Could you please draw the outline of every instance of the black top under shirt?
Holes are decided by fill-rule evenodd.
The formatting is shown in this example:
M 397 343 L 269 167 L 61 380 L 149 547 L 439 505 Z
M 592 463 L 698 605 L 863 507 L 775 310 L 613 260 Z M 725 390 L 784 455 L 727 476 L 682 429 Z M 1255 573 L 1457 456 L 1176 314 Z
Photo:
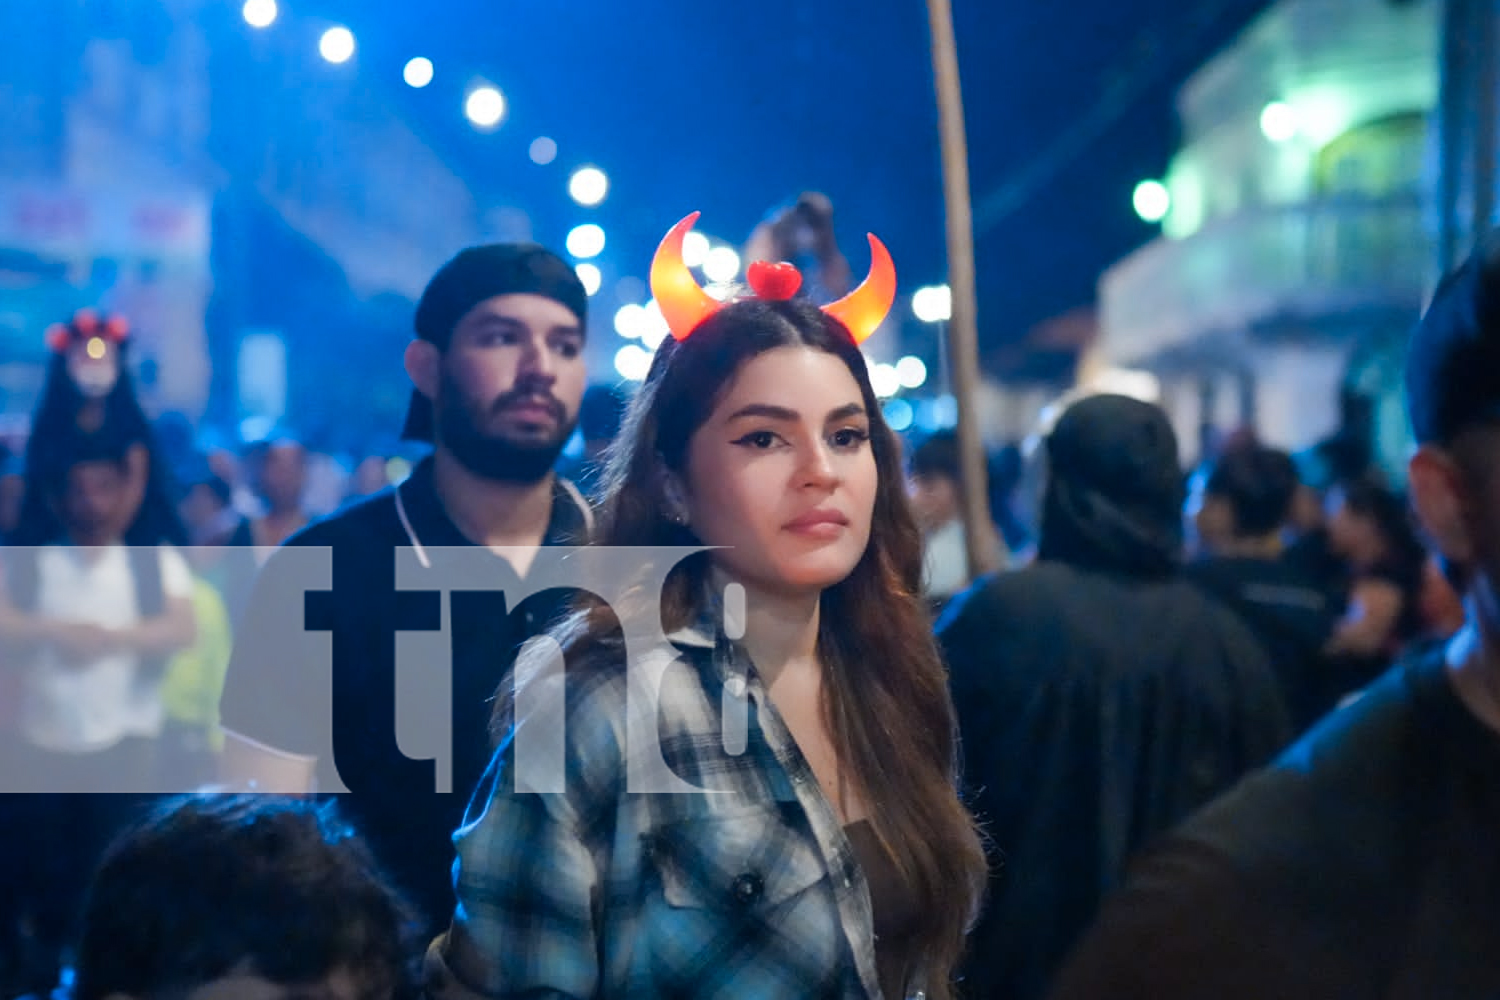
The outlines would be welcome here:
M 1273 764 L 1197 815 L 1139 864 L 1126 888 L 1116 895 L 1056 983 L 1055 1000 L 1267 1000 L 1492 1000 L 1500 995 L 1500 736 L 1478 721 L 1456 696 L 1439 649 L 1394 667 L 1358 701 L 1330 717 Z
M 886 1000 L 902 1000 L 907 994 L 907 985 L 915 969 L 917 959 L 914 937 L 921 917 L 913 893 L 901 876 L 899 869 L 881 845 L 870 822 L 862 819 L 843 828 L 866 876 L 871 900 L 877 971 L 882 993 Z

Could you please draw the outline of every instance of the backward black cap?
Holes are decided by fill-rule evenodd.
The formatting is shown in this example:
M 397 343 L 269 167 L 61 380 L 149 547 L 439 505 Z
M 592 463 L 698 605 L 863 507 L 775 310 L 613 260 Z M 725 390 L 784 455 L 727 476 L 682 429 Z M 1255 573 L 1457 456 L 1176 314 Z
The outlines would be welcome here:
M 1443 279 L 1408 344 L 1406 374 L 1407 409 L 1417 443 L 1446 443 L 1471 426 L 1500 420 L 1500 232 L 1493 232 L 1481 242 L 1463 265 Z
M 466 248 L 445 264 L 432 278 L 420 299 L 415 314 L 415 334 L 445 350 L 457 325 L 472 308 L 487 299 L 506 294 L 536 294 L 555 300 L 576 314 L 581 326 L 586 326 L 588 294 L 573 268 L 553 252 L 535 243 L 500 243 Z M 433 441 L 433 419 L 431 401 L 414 390 L 402 435 L 403 440 Z

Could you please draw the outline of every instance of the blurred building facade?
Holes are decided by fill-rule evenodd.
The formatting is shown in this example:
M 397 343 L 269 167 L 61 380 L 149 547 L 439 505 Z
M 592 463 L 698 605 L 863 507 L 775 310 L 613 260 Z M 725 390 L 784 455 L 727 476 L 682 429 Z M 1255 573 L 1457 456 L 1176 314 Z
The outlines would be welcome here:
M 206 0 L 49 0 L 45 3 L 0 5 L 0 411 L 26 412 L 40 385 L 44 326 L 85 305 L 102 305 L 129 314 L 139 335 L 134 360 L 150 409 L 232 420 L 276 401 L 304 401 L 316 411 L 292 419 L 331 419 L 349 407 L 338 393 L 355 393 L 364 411 L 386 399 L 395 424 L 406 397 L 396 357 L 409 334 L 409 305 L 431 273 L 451 252 L 482 234 L 483 212 L 462 182 L 355 64 L 330 65 L 317 58 L 318 24 L 289 24 L 261 33 L 243 23 L 238 5 Z M 251 343 L 281 342 L 282 351 L 241 350 Z M 332 363 L 348 376 L 335 385 L 324 377 Z M 211 393 L 221 412 L 206 415 Z
M 1302 449 L 1340 430 L 1367 436 L 1387 468 L 1397 472 L 1406 435 L 1399 405 L 1400 347 L 1438 275 L 1439 125 L 1443 75 L 1444 4 L 1438 0 L 1283 0 L 1187 81 L 1178 98 L 1183 141 L 1163 179 L 1171 199 L 1159 236 L 1110 268 L 1099 282 L 1100 336 L 1094 351 L 1098 365 L 1150 370 L 1189 452 L 1206 439 L 1205 429 L 1251 425 L 1276 446 Z

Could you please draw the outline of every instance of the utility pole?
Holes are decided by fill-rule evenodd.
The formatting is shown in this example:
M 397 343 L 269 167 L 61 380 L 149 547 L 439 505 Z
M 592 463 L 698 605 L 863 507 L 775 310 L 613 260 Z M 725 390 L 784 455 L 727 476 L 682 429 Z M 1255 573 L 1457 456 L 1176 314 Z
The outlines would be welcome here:
M 973 231 L 966 141 L 957 52 L 950 0 L 928 0 L 928 5 L 943 168 L 951 311 L 951 319 L 947 326 L 947 361 L 953 376 L 952 389 L 958 409 L 957 431 L 962 481 L 961 504 L 970 577 L 975 577 L 999 568 L 994 555 L 998 548 L 987 499 L 987 466 L 977 408 L 979 363 Z

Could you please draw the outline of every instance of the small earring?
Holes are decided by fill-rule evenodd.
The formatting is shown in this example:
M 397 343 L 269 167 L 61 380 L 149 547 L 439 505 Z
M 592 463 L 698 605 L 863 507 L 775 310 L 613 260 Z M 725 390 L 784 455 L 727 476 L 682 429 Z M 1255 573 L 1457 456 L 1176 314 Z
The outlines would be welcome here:
M 663 490 L 665 503 L 670 515 L 671 520 L 676 524 L 685 526 L 688 522 L 688 518 L 681 490 L 674 482 L 669 479 L 665 482 Z

